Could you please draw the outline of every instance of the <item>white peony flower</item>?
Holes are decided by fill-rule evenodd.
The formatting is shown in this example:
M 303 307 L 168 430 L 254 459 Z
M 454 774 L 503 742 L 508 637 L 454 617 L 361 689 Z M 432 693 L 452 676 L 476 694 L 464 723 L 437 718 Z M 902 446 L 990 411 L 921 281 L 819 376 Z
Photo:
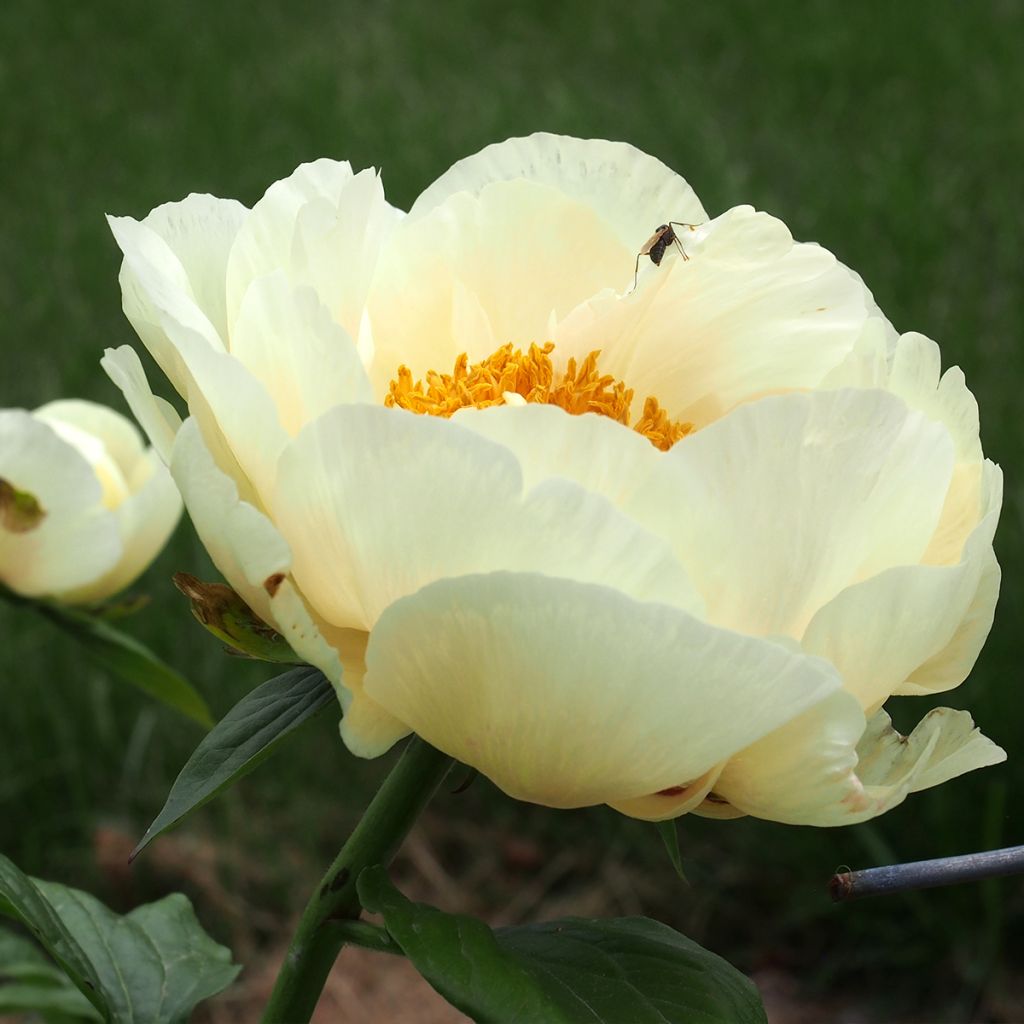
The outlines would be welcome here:
M 16 409 L 0 410 L 0 582 L 22 596 L 80 603 L 100 601 L 127 587 L 144 571 L 166 543 L 181 514 L 182 502 L 169 472 L 153 450 L 144 450 L 138 431 L 124 416 L 96 403 L 80 400 L 62 400 L 49 403 L 32 412 Z
M 221 572 L 259 613 L 338 685 L 345 743 L 360 756 L 377 756 L 410 731 L 478 769 L 515 797 L 564 808 L 605 802 L 634 817 L 664 819 L 686 812 L 830 825 L 870 819 L 916 791 L 1005 758 L 962 711 L 933 710 L 905 741 L 880 708 L 890 696 L 950 690 L 968 675 L 990 626 L 1000 578 L 991 545 L 1001 501 L 999 469 L 981 456 L 976 405 L 958 369 L 940 375 L 938 347 L 918 334 L 897 338 L 859 278 L 818 245 L 795 243 L 782 222 L 743 206 L 709 220 L 689 185 L 660 162 L 624 144 L 540 135 L 499 143 L 453 166 L 403 215 L 388 206 L 376 174 L 322 159 L 272 186 L 253 209 L 198 194 L 136 220 L 110 221 L 125 258 L 121 276 L 126 314 L 189 408 L 187 421 L 153 395 L 131 348 L 108 352 L 104 365 L 171 466 L 197 529 Z M 645 258 L 634 289 L 635 258 L 656 227 L 672 220 L 679 238 L 657 266 Z

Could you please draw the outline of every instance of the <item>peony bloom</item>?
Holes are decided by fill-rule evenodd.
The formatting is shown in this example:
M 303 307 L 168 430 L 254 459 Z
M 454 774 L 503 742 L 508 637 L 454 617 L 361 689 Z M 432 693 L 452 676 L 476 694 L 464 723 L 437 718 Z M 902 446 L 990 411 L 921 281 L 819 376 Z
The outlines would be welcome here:
M 144 571 L 166 543 L 181 514 L 182 501 L 168 471 L 154 451 L 144 449 L 137 429 L 124 416 L 94 402 L 60 399 L 31 412 L 15 409 L 0 410 L 0 583 L 24 597 L 55 599 L 63 603 L 99 602 L 128 586 Z
M 956 368 L 941 375 L 937 345 L 918 335 L 896 336 L 859 278 L 818 245 L 796 243 L 780 220 L 741 206 L 710 220 L 685 180 L 629 145 L 540 135 L 499 143 L 453 166 L 404 215 L 387 205 L 377 174 L 321 159 L 273 185 L 253 209 L 200 194 L 111 225 L 124 254 L 121 280 L 127 317 L 189 408 L 186 421 L 152 393 L 132 348 L 108 352 L 104 365 L 171 466 L 197 529 L 220 570 L 252 607 L 337 684 L 345 743 L 360 756 L 377 756 L 410 731 L 477 769 L 514 797 L 562 808 L 605 802 L 631 816 L 660 820 L 688 812 L 827 825 L 870 819 L 916 791 L 1005 758 L 962 711 L 933 710 L 905 740 L 881 708 L 890 696 L 951 690 L 971 669 L 991 624 L 1000 576 L 991 543 L 1001 501 L 1001 472 L 981 454 L 976 403 Z M 634 288 L 635 258 L 657 225 L 673 220 L 679 239 L 657 265 L 645 258 Z

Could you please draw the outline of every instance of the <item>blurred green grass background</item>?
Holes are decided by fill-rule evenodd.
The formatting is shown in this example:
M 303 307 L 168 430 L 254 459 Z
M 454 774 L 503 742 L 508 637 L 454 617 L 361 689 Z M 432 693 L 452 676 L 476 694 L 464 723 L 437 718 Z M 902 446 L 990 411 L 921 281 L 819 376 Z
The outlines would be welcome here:
M 1009 763 L 917 796 L 875 824 L 831 831 L 683 819 L 679 833 L 695 890 L 682 890 L 665 869 L 665 915 L 745 966 L 778 961 L 809 991 L 857 986 L 878 1000 L 880 1019 L 938 1020 L 1001 1019 L 995 1007 L 1019 986 L 1022 887 L 1018 880 L 833 908 L 822 886 L 838 863 L 860 866 L 1024 843 L 1017 796 L 1024 781 L 1024 721 L 1020 700 L 1024 482 L 1021 178 L 1024 161 L 1024 6 L 1015 0 L 918 2 L 684 4 L 650 0 L 633 9 L 602 2 L 528 0 L 514 5 L 292 2 L 138 4 L 103 0 L 82 4 L 8 0 L 0 9 L 0 167 L 0 304 L 3 336 L 2 405 L 32 407 L 57 396 L 83 396 L 123 407 L 97 363 L 103 347 L 135 340 L 120 311 L 117 252 L 103 221 L 104 212 L 144 215 L 153 205 L 200 190 L 251 202 L 301 161 L 325 155 L 381 167 L 391 201 L 404 206 L 451 162 L 497 139 L 539 130 L 624 139 L 658 156 L 689 179 L 712 214 L 745 202 L 782 216 L 798 238 L 818 240 L 861 273 L 897 329 L 922 331 L 940 341 L 947 365 L 961 364 L 980 402 L 985 452 L 1004 466 L 1009 487 L 996 547 L 1006 575 L 996 625 L 971 679 L 943 703 L 969 708 L 987 733 L 1009 750 Z M 140 834 L 199 736 L 194 728 L 108 678 L 31 616 L 0 607 L 0 848 L 28 871 L 89 888 L 100 884 L 92 842 L 97 823 L 117 821 Z M 197 818 L 203 828 L 274 866 L 286 910 L 296 856 L 315 875 L 385 767 L 348 758 L 329 714 L 257 776 Z M 131 628 L 198 684 L 218 714 L 269 672 L 228 660 L 191 620 L 167 578 L 177 569 L 213 577 L 186 521 L 143 583 L 155 599 Z M 598 810 L 568 816 L 508 805 L 482 787 L 470 805 L 508 831 L 543 831 L 547 842 L 600 843 L 618 856 L 661 864 L 656 837 Z M 893 711 L 907 727 L 932 704 L 904 699 Z M 441 812 L 458 816 L 467 807 L 446 799 Z

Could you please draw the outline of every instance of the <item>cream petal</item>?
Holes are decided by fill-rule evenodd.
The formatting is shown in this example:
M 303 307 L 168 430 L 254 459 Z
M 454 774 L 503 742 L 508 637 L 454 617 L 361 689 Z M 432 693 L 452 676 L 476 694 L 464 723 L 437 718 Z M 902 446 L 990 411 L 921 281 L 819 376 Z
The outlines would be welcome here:
M 129 217 L 108 217 L 108 223 L 124 256 L 120 276 L 124 312 L 148 350 L 174 387 L 184 396 L 187 389 L 187 374 L 183 367 L 176 340 L 168 336 L 170 326 L 177 325 L 200 337 L 215 351 L 223 351 L 226 345 L 215 327 L 200 307 L 185 269 L 171 248 L 152 228 Z
M 362 756 L 376 756 L 409 732 L 407 728 L 362 693 L 366 633 L 332 627 L 312 610 L 291 575 L 291 550 L 273 524 L 253 506 L 241 500 L 233 480 L 217 467 L 194 420 L 188 420 L 182 427 L 175 446 L 172 470 L 184 497 L 195 528 L 218 570 L 258 615 L 280 632 L 299 656 L 322 671 L 333 684 L 346 715 L 342 728 L 347 740 Z
M 1006 761 L 1006 753 L 978 730 L 968 712 L 939 707 L 926 714 L 909 736 L 904 737 L 895 730 L 887 713 L 881 710 L 869 719 L 867 729 L 857 747 L 858 761 L 857 772 L 869 800 L 891 800 L 901 790 L 916 792 L 941 784 L 969 771 Z
M 155 451 L 150 450 L 138 461 L 129 483 L 131 495 L 114 510 L 124 551 L 115 567 L 100 579 L 72 593 L 67 599 L 78 601 L 101 601 L 130 586 L 144 571 L 162 550 L 178 522 L 182 511 L 182 500 L 168 470 Z
M 99 440 L 122 474 L 128 479 L 145 455 L 140 435 L 134 425 L 122 415 L 98 403 L 75 399 L 62 399 L 47 403 L 35 410 L 34 415 L 44 421 L 68 424 Z
M 987 484 L 987 477 L 991 472 L 991 463 L 979 462 L 960 463 L 955 466 L 949 487 L 936 529 L 921 560 L 924 565 L 951 565 L 960 561 L 964 544 L 985 513 Z
M 237 360 L 228 355 L 221 340 L 188 294 L 187 280 L 181 288 L 174 278 L 174 266 L 183 273 L 173 254 L 155 233 L 128 218 L 110 219 L 113 230 L 125 253 L 125 262 L 149 300 L 166 348 L 162 356 L 173 363 L 171 379 L 188 403 L 191 414 L 199 421 L 207 444 L 219 465 L 239 483 L 247 500 L 266 492 L 271 486 L 276 458 L 287 436 L 280 424 L 274 404 L 259 381 Z M 162 355 L 150 349 L 160 363 Z
M 175 436 L 181 425 L 181 418 L 171 405 L 163 399 L 153 394 L 138 354 L 128 345 L 106 350 L 101 365 L 112 381 L 123 393 L 130 409 L 165 464 L 169 464 Z
M 171 460 L 171 472 L 183 498 L 197 533 L 218 570 L 254 611 L 267 622 L 274 623 L 267 583 L 273 577 L 287 573 L 291 566 L 291 553 L 287 544 L 272 522 L 251 504 L 240 499 L 236 482 L 220 469 L 207 447 L 197 422 L 191 418 L 183 424 L 176 437 Z
M 489 184 L 477 196 L 458 192 L 421 219 L 402 222 L 381 257 L 368 303 L 375 348 L 371 377 L 378 395 L 384 395 L 400 364 L 408 365 L 418 378 L 430 370 L 450 372 L 457 355 L 467 351 L 472 362 L 490 355 L 494 346 L 512 342 L 521 347 L 546 341 L 552 313 L 559 319 L 585 299 L 609 285 L 624 288 L 631 277 L 634 251 L 622 243 L 593 209 L 545 185 L 519 180 Z M 482 329 L 478 315 L 465 315 L 486 312 L 488 330 Z
M 889 368 L 898 339 L 898 335 L 890 323 L 882 317 L 875 315 L 866 320 L 858 337 L 846 357 L 823 377 L 818 387 L 822 389 L 859 388 L 863 389 L 886 388 L 889 376 Z
M 141 222 L 163 239 L 182 266 L 197 304 L 225 343 L 229 335 L 226 310 L 226 271 L 229 251 L 249 212 L 240 202 L 202 194 L 190 194 L 186 199 L 157 207 Z
M 45 514 L 37 526 L 24 532 L 13 532 L 0 525 L 0 580 L 17 593 L 31 597 L 63 596 L 100 578 L 115 565 L 123 553 L 115 516 L 102 506 L 102 487 L 88 462 L 77 449 L 60 438 L 53 426 L 21 410 L 0 410 L 0 478 L 16 489 L 33 495 Z
M 602 351 L 601 369 L 627 382 L 639 399 L 654 395 L 673 418 L 704 425 L 740 403 L 774 391 L 813 388 L 854 348 L 874 304 L 863 283 L 827 251 L 813 244 L 795 244 L 783 222 L 747 207 L 737 207 L 682 238 L 688 260 L 669 253 L 660 267 L 647 266 L 637 290 L 624 297 L 597 297 L 574 310 L 558 325 L 555 342 L 563 356 L 580 356 L 596 349 Z
M 926 716 L 907 737 L 893 730 L 888 714 L 880 710 L 865 722 L 857 703 L 845 693 L 837 693 L 735 756 L 724 769 L 714 788 L 736 808 L 762 818 L 794 824 L 843 825 L 874 818 L 901 803 L 910 795 L 968 772 L 1007 760 L 1006 753 L 979 732 L 968 714 L 940 707 Z
M 308 203 L 299 211 L 289 273 L 294 282 L 311 285 L 333 316 L 353 337 L 357 336 L 371 282 L 381 250 L 404 215 L 386 202 L 380 177 L 371 169 L 357 173 L 343 188 L 336 203 L 321 199 Z
M 409 733 L 410 729 L 366 695 L 363 684 L 366 671 L 365 656 L 369 635 L 366 631 L 333 627 L 309 607 L 290 577 L 285 577 L 271 603 L 278 626 L 299 656 L 319 668 L 334 684 L 344 715 L 340 728 L 341 735 L 348 748 L 357 756 L 369 758 L 381 755 Z
M 524 493 L 519 465 L 510 451 L 449 421 L 376 406 L 337 407 L 304 429 L 282 454 L 272 507 L 274 519 L 293 547 L 295 579 L 317 612 L 335 626 L 369 630 L 388 604 L 440 577 L 498 569 L 532 570 L 614 585 L 633 596 L 698 610 L 701 602 L 666 544 L 614 508 L 608 500 L 567 480 L 552 478 Z
M 647 821 L 663 821 L 672 819 L 694 810 L 705 802 L 718 779 L 724 766 L 724 762 L 715 766 L 698 779 L 686 785 L 679 785 L 651 794 L 637 798 L 612 802 L 611 807 L 625 815 Z
M 608 417 L 595 414 L 571 415 L 559 407 L 535 403 L 462 409 L 452 417 L 452 421 L 512 451 L 520 464 L 525 488 L 531 488 L 552 477 L 564 477 L 605 496 L 617 506 L 631 511 L 642 502 L 644 491 L 652 479 L 665 471 L 665 455 L 641 435 Z
M 957 629 L 944 647 L 908 675 L 907 679 L 893 690 L 895 695 L 924 695 L 947 691 L 957 686 L 966 679 L 977 659 L 992 627 L 1001 581 L 1001 571 L 993 551 L 982 556 L 983 563 L 977 588 Z
M 963 372 L 957 367 L 949 368 L 940 378 L 941 356 L 937 343 L 920 334 L 910 333 L 901 336 L 896 346 L 887 388 L 903 398 L 910 407 L 921 410 L 932 419 L 945 425 L 954 441 L 957 462 L 976 462 L 982 459 L 978 406 L 975 398 L 967 388 Z
M 519 462 L 527 490 L 551 478 L 565 478 L 606 498 L 635 521 L 673 546 L 682 562 L 689 552 L 678 540 L 679 509 L 685 498 L 669 455 L 654 447 L 645 437 L 607 417 L 594 414 L 570 415 L 558 407 L 525 403 L 520 406 L 497 406 L 484 409 L 467 408 L 456 413 L 451 420 L 511 450 Z
M 689 184 L 661 161 L 625 143 L 594 139 L 581 139 L 542 132 L 493 144 L 476 154 L 460 160 L 425 190 L 412 207 L 409 218 L 420 219 L 458 191 L 478 195 L 492 182 L 523 179 L 555 188 L 570 198 L 589 207 L 610 224 L 620 241 L 635 253 L 658 225 L 670 220 L 698 224 L 708 217 Z
M 728 761 L 715 784 L 715 792 L 737 810 L 763 818 L 797 824 L 825 824 L 834 822 L 821 819 L 844 814 L 843 800 L 858 789 L 855 773 L 857 762 L 856 746 L 865 730 L 866 720 L 858 702 L 846 692 L 838 691 L 735 755 Z
M 254 208 L 240 231 L 228 259 L 227 284 L 229 318 L 232 322 L 253 280 L 282 269 L 293 284 L 313 287 L 338 321 L 355 337 L 378 252 L 401 215 L 386 203 L 378 176 L 371 169 L 354 175 L 349 163 L 323 159 L 299 166 L 291 176 L 273 184 Z
M 684 564 L 707 603 L 708 617 L 713 622 L 756 635 L 802 636 L 813 614 L 842 590 L 891 566 L 917 563 L 937 523 L 952 469 L 952 446 L 946 431 L 886 392 L 843 390 L 771 397 L 743 406 L 672 448 L 665 461 L 675 475 L 677 550 L 685 551 Z
M 477 768 L 512 796 L 559 808 L 629 800 L 702 776 L 722 760 L 819 701 L 839 685 L 829 665 L 778 645 L 709 626 L 674 608 L 638 602 L 611 588 L 522 573 L 494 573 L 442 580 L 390 606 L 370 634 L 364 687 L 368 695 L 434 746 Z
M 936 692 L 954 687 L 965 679 L 979 653 L 992 620 L 999 581 L 991 544 L 1001 505 L 1001 475 L 997 467 L 991 466 L 986 514 L 965 543 L 963 560 L 952 566 L 905 565 L 893 567 L 838 594 L 814 615 L 800 644 L 805 650 L 829 659 L 842 673 L 845 688 L 857 697 L 863 708 L 874 709 L 895 692 Z
M 981 734 L 967 712 L 941 708 L 930 711 L 907 738 L 895 732 L 885 711 L 876 712 L 866 723 L 858 706 L 846 693 L 836 694 L 737 755 L 726 766 L 714 788 L 736 808 L 762 818 L 789 823 L 822 826 L 845 825 L 871 819 L 895 807 L 911 793 L 940 784 L 966 772 L 1005 761 L 1005 752 Z
M 274 402 L 261 382 L 235 356 L 214 350 L 204 343 L 202 338 L 180 325 L 169 325 L 188 377 L 186 399 L 193 417 L 198 421 L 207 444 L 220 466 L 241 485 L 246 499 L 254 497 L 245 490 L 250 483 L 257 497 L 264 501 L 273 488 L 278 457 L 287 441 L 287 434 L 282 426 Z
M 344 329 L 336 323 L 311 289 L 293 287 L 281 271 L 253 281 L 246 294 L 235 322 L 231 354 L 253 374 L 273 400 L 285 431 L 293 437 L 302 426 L 337 404 L 372 402 L 372 391 L 354 343 Z

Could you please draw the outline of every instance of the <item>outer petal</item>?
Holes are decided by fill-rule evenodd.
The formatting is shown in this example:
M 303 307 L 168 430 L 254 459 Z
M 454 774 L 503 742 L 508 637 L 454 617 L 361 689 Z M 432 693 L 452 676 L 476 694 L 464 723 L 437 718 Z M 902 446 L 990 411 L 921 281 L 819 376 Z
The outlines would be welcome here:
M 976 462 L 982 459 L 978 406 L 975 398 L 967 388 L 963 372 L 957 367 L 949 368 L 940 378 L 941 356 L 937 343 L 920 334 L 910 333 L 901 336 L 896 347 L 887 387 L 905 400 L 910 407 L 921 410 L 932 419 L 945 424 L 955 442 L 957 462 Z
M 255 507 L 241 499 L 234 481 L 222 472 L 205 445 L 197 423 L 189 419 L 180 430 L 174 449 L 172 470 L 186 502 L 196 530 L 219 571 L 262 619 L 274 625 L 302 658 L 321 669 L 334 684 L 348 721 L 354 693 L 361 693 L 366 634 L 331 627 L 310 609 L 291 575 L 291 552 L 275 526 Z M 368 739 L 367 756 L 382 752 L 409 730 L 371 700 L 363 699 L 352 715 L 353 723 Z
M 676 471 L 677 533 L 688 571 L 707 602 L 710 621 L 756 635 L 786 635 L 798 639 L 817 610 L 851 583 L 871 577 L 889 566 L 912 564 L 920 559 L 936 524 L 952 470 L 952 445 L 944 428 L 909 410 L 898 398 L 881 391 L 839 391 L 772 397 L 746 405 L 675 446 L 668 454 L 668 464 Z
M 187 389 L 187 377 L 175 340 L 167 335 L 169 327 L 176 324 L 200 337 L 215 351 L 224 351 L 225 343 L 217 329 L 199 305 L 187 272 L 169 245 L 149 226 L 127 217 L 108 217 L 108 223 L 124 255 L 120 277 L 124 312 L 146 347 L 175 388 L 184 396 Z
M 299 166 L 291 176 L 272 185 L 251 212 L 230 254 L 227 276 L 229 318 L 233 321 L 253 280 L 281 269 L 293 284 L 313 287 L 334 317 L 354 337 L 358 332 L 366 294 L 380 249 L 401 215 L 385 202 L 379 178 L 372 169 L 353 175 L 350 163 L 323 159 Z
M 141 222 L 162 238 L 181 264 L 196 302 L 225 343 L 228 337 L 225 284 L 228 255 L 237 235 L 250 212 L 240 202 L 191 193 L 184 201 L 164 204 L 154 210 Z
M 218 569 L 231 585 L 260 617 L 269 622 L 274 622 L 266 582 L 270 577 L 289 572 L 292 552 L 270 520 L 250 503 L 240 500 L 236 483 L 220 470 L 207 448 L 197 422 L 190 417 L 178 432 L 171 459 L 171 470 L 201 541 Z
M 954 566 L 900 565 L 843 591 L 814 615 L 801 642 L 804 649 L 830 659 L 842 672 L 845 686 L 868 710 L 878 707 L 894 692 L 935 692 L 957 686 L 969 673 L 985 639 L 993 617 L 999 579 L 991 544 L 1001 505 L 1002 480 L 999 468 L 987 463 L 986 514 L 965 544 L 963 559 Z
M 181 418 L 171 405 L 163 399 L 153 394 L 138 354 L 128 345 L 113 349 L 106 349 L 101 365 L 112 381 L 122 392 L 132 412 L 165 464 L 169 463 L 175 436 L 181 425 Z
M 908 738 L 893 731 L 888 715 L 879 710 L 867 723 L 855 699 L 839 692 L 734 757 L 724 769 L 714 790 L 739 810 L 770 820 L 822 826 L 851 824 L 877 816 L 902 802 L 909 793 L 939 784 L 965 772 L 1001 762 L 1006 753 L 979 733 L 967 712 L 937 709 L 927 715 Z
M 434 746 L 481 770 L 510 795 L 551 806 L 570 807 L 629 799 L 694 780 L 733 753 L 822 699 L 839 684 L 828 664 L 774 644 L 711 627 L 674 608 L 637 602 L 610 588 L 526 574 L 497 573 L 439 581 L 390 607 L 370 635 L 365 692 Z
M 247 500 L 262 498 L 272 490 L 277 458 L 287 439 L 273 401 L 260 381 L 237 359 L 225 352 L 213 349 L 192 330 L 165 317 L 164 322 L 174 340 L 181 363 L 185 385 L 185 395 L 190 411 L 199 424 L 208 447 L 220 466 L 240 485 Z
M 368 303 L 376 352 L 370 378 L 381 396 L 400 365 L 407 364 L 417 376 L 433 369 L 448 373 L 460 352 L 467 352 L 472 360 L 488 356 L 495 347 L 510 341 L 522 346 L 548 339 L 552 317 L 559 318 L 607 285 L 623 289 L 630 280 L 635 251 L 623 243 L 593 209 L 545 185 L 519 180 L 490 184 L 477 196 L 458 192 L 422 219 L 406 221 L 396 230 L 381 260 Z
M 675 786 L 642 797 L 611 802 L 611 806 L 625 815 L 643 820 L 660 821 L 669 820 L 694 810 L 705 803 L 721 773 L 725 763 L 717 764 L 695 781 L 685 786 Z
M 372 406 L 337 407 L 306 428 L 288 447 L 280 460 L 276 494 L 272 503 L 274 520 L 293 547 L 295 580 L 321 615 L 335 626 L 369 629 L 390 603 L 441 577 L 501 569 L 544 572 L 570 578 L 611 583 L 634 596 L 698 610 L 702 604 L 667 545 L 614 508 L 607 500 L 565 480 L 550 479 L 524 495 L 519 465 L 510 451 L 448 421 Z
M 443 203 L 451 195 L 464 191 L 478 196 L 489 183 L 523 179 L 556 188 L 572 199 L 589 206 L 612 227 L 622 243 L 636 252 L 656 227 L 669 220 L 700 224 L 708 217 L 689 184 L 659 160 L 627 144 L 597 139 L 586 140 L 544 132 L 489 145 L 477 154 L 458 161 L 418 198 L 409 215 L 416 220 Z
M 229 318 L 232 322 L 250 281 L 290 264 L 298 214 L 307 204 L 321 200 L 336 204 L 343 188 L 354 178 L 350 162 L 322 158 L 300 165 L 288 177 L 273 183 L 253 208 L 229 256 L 227 282 Z
M 90 583 L 108 572 L 121 556 L 122 548 L 115 517 L 102 506 L 102 487 L 88 462 L 73 446 L 62 440 L 50 425 L 21 410 L 1 410 L 0 415 L 0 478 L 15 488 L 33 494 L 45 514 L 39 525 L 25 532 L 12 532 L 0 526 L 0 580 L 14 591 L 29 597 L 59 596 Z
M 672 417 L 704 425 L 740 403 L 774 391 L 812 388 L 852 350 L 874 308 L 873 299 L 859 278 L 818 245 L 795 243 L 783 222 L 749 207 L 737 207 L 682 237 L 687 261 L 669 249 L 660 268 L 645 263 L 639 287 L 626 296 L 600 295 L 576 308 L 555 330 L 556 351 L 578 357 L 598 348 L 602 352 L 601 369 L 627 382 L 640 399 L 655 395 Z

